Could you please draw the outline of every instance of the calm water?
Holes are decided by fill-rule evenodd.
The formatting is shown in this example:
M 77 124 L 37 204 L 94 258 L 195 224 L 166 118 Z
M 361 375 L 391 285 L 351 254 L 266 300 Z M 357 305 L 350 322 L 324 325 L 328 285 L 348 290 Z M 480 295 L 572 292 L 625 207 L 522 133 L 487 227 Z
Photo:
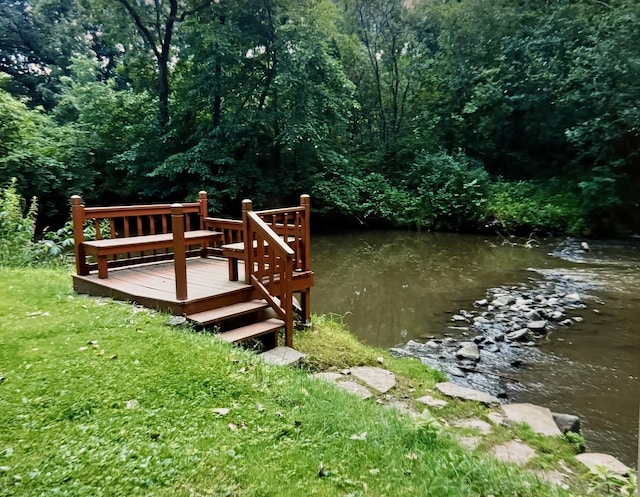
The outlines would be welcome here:
M 485 297 L 487 289 L 506 285 L 533 284 L 563 276 L 587 284 L 587 308 L 573 314 L 584 318 L 583 322 L 553 334 L 530 354 L 530 367 L 508 374 L 520 380 L 502 385 L 512 402 L 532 402 L 549 407 L 552 411 L 572 413 L 581 416 L 589 450 L 609 452 L 634 467 L 637 460 L 638 411 L 640 402 L 640 243 L 591 242 L 591 252 L 584 254 L 579 252 L 575 241 L 544 242 L 536 248 L 503 245 L 500 238 L 438 233 L 364 232 L 353 234 L 315 235 L 313 242 L 313 267 L 316 274 L 316 285 L 311 295 L 314 313 L 336 313 L 342 315 L 352 332 L 368 343 L 388 348 L 404 344 L 411 339 L 418 341 L 460 332 L 451 329 L 451 313 L 473 308 L 473 301 Z

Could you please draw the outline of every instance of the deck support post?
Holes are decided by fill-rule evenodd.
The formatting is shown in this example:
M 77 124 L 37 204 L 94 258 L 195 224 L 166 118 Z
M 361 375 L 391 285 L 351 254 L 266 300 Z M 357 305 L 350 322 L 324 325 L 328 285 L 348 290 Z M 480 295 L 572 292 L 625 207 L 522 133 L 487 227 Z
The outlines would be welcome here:
M 187 300 L 187 282 L 186 259 L 186 249 L 184 235 L 184 216 L 182 204 L 172 204 L 171 208 L 174 258 L 175 281 L 176 287 L 176 296 L 177 300 Z

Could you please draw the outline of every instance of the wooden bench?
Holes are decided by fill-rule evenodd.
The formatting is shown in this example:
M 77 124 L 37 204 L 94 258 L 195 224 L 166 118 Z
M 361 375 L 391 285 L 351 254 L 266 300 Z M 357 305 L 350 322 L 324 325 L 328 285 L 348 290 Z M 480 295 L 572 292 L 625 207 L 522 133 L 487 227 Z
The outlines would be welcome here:
M 189 247 L 199 246 L 200 257 L 206 257 L 209 245 L 222 243 L 223 233 L 204 228 L 204 220 L 207 215 L 207 192 L 200 192 L 198 202 L 179 204 L 160 204 L 135 206 L 95 207 L 88 208 L 83 205 L 81 197 L 75 195 L 71 198 L 77 273 L 81 275 L 87 275 L 97 266 L 99 279 L 108 278 L 109 267 L 132 265 L 176 257 L 185 258 Z M 96 240 L 84 240 L 84 230 L 88 222 L 96 232 Z M 88 255 L 97 258 L 97 264 L 86 261 Z M 190 229 L 194 225 L 199 229 Z

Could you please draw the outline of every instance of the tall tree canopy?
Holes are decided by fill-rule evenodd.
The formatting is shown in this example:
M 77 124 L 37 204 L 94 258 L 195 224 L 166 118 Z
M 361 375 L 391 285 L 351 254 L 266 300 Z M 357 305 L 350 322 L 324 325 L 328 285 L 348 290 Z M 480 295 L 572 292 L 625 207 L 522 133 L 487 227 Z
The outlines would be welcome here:
M 563 231 L 639 229 L 637 198 L 640 193 L 639 146 L 640 56 L 634 50 L 639 38 L 640 3 L 620 0 L 558 0 L 553 2 L 494 0 L 0 0 L 0 68 L 3 105 L 14 112 L 0 166 L 6 174 L 17 174 L 20 191 L 31 194 L 50 176 L 52 192 L 38 192 L 51 208 L 71 190 L 99 203 L 183 197 L 202 189 L 209 190 L 215 210 L 227 210 L 247 194 L 263 204 L 285 202 L 303 191 L 315 193 L 318 211 L 328 217 L 341 216 L 363 223 L 455 229 L 478 226 L 491 219 L 506 226 Z M 29 159 L 19 160 L 20 151 L 29 151 Z

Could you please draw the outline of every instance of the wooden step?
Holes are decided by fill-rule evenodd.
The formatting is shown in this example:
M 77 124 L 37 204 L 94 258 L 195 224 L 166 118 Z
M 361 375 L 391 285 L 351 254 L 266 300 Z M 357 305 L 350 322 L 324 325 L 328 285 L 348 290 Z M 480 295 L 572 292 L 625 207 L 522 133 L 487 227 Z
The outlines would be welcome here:
M 232 343 L 256 337 L 277 331 L 285 325 L 284 321 L 275 318 L 271 318 L 266 320 L 255 323 L 218 334 L 218 337 L 224 341 Z
M 187 315 L 187 319 L 202 325 L 207 325 L 220 322 L 264 309 L 268 307 L 268 304 L 262 300 L 251 300 L 251 301 L 232 304 L 227 306 Z

